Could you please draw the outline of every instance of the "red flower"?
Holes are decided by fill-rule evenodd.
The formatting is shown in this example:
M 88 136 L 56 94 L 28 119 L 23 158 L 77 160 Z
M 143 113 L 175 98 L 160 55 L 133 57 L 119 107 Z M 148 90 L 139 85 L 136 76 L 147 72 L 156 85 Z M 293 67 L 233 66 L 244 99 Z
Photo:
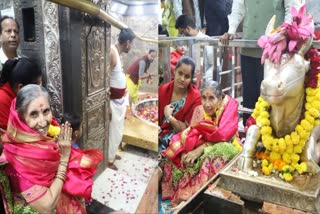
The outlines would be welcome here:
M 256 121 L 254 117 L 250 116 L 246 121 L 245 131 L 246 133 L 248 129 L 251 125 L 255 125 L 256 123 Z
M 320 40 L 320 30 L 316 30 L 314 34 L 315 34 L 314 40 Z
M 318 82 L 317 78 L 311 78 L 313 79 L 309 79 L 307 83 L 307 87 L 313 88 L 317 88 L 317 84 Z

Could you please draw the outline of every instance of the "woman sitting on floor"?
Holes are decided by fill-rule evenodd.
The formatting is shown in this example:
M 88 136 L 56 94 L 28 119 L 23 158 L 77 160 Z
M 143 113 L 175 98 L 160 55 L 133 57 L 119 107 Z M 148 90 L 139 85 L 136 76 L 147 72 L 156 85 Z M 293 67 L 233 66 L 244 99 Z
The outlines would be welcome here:
M 192 58 L 186 56 L 181 58 L 180 58 L 175 68 L 175 75 L 174 80 L 160 86 L 158 90 L 159 100 L 159 124 L 160 128 L 159 137 L 159 152 L 160 152 L 168 147 L 170 140 L 173 135 L 186 129 L 191 120 L 192 112 L 194 111 L 195 107 L 201 105 L 201 100 L 200 93 L 192 83 L 192 80 L 194 76 L 195 68 L 195 64 Z
M 184 131 L 173 136 L 167 149 L 162 154 L 169 160 L 162 164 L 163 168 L 162 187 L 162 200 L 171 199 L 171 203 L 174 207 L 184 200 L 187 200 L 226 165 L 241 149 L 241 145 L 237 136 L 238 124 L 238 105 L 237 101 L 229 96 L 224 95 L 217 83 L 213 81 L 207 83 L 201 91 L 202 105 L 197 107 L 192 114 L 191 126 Z

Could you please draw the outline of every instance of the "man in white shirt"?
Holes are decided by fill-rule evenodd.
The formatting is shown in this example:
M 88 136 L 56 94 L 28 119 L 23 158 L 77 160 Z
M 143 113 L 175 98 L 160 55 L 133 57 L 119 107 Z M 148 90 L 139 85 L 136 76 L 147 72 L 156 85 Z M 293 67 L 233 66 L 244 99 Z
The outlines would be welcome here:
M 0 19 L 0 46 L 1 44 L 0 53 L 0 63 L 3 64 L 9 59 L 19 58 L 18 57 L 17 49 L 18 47 L 20 42 L 19 33 L 19 25 L 17 21 L 13 18 L 11 17 L 5 16 Z M 0 71 L 2 70 L 0 67 Z
M 133 39 L 134 41 L 135 36 L 133 32 L 130 28 L 126 28 L 121 30 L 118 37 L 118 41 L 113 45 L 111 45 L 110 52 L 110 65 L 109 69 L 110 75 L 110 109 L 111 111 L 109 127 L 109 140 L 108 157 L 108 167 L 114 170 L 118 170 L 117 166 L 114 164 L 115 160 L 119 160 L 122 158 L 116 154 L 119 146 L 122 140 L 125 116 L 127 108 L 126 85 L 126 78 L 125 73 L 123 69 L 123 64 L 120 55 L 123 53 L 127 53 L 131 50 Z

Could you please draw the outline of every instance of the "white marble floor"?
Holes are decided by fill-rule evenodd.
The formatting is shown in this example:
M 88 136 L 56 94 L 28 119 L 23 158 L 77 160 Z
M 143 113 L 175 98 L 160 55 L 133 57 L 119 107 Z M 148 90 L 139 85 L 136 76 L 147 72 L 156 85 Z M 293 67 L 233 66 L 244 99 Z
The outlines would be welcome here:
M 108 168 L 104 170 L 94 183 L 92 195 L 92 198 L 115 210 L 121 210 L 130 213 L 134 213 L 137 208 L 146 188 L 150 178 L 157 164 L 157 153 L 138 148 L 130 145 L 126 145 L 123 151 L 118 151 L 118 153 L 123 159 L 115 161 L 115 164 L 118 168 L 118 172 Z

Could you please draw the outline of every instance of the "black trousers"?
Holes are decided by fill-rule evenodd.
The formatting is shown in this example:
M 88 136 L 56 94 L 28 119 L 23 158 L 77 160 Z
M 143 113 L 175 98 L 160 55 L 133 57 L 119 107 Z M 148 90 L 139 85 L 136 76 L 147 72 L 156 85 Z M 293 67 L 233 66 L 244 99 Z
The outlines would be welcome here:
M 241 55 L 241 66 L 243 97 L 243 107 L 254 109 L 256 103 L 260 94 L 260 86 L 264 76 L 264 72 L 263 74 L 264 69 L 263 65 L 261 63 L 261 58 L 257 58 Z M 249 118 L 250 114 L 244 113 L 243 116 L 243 123 L 245 127 L 246 120 Z

